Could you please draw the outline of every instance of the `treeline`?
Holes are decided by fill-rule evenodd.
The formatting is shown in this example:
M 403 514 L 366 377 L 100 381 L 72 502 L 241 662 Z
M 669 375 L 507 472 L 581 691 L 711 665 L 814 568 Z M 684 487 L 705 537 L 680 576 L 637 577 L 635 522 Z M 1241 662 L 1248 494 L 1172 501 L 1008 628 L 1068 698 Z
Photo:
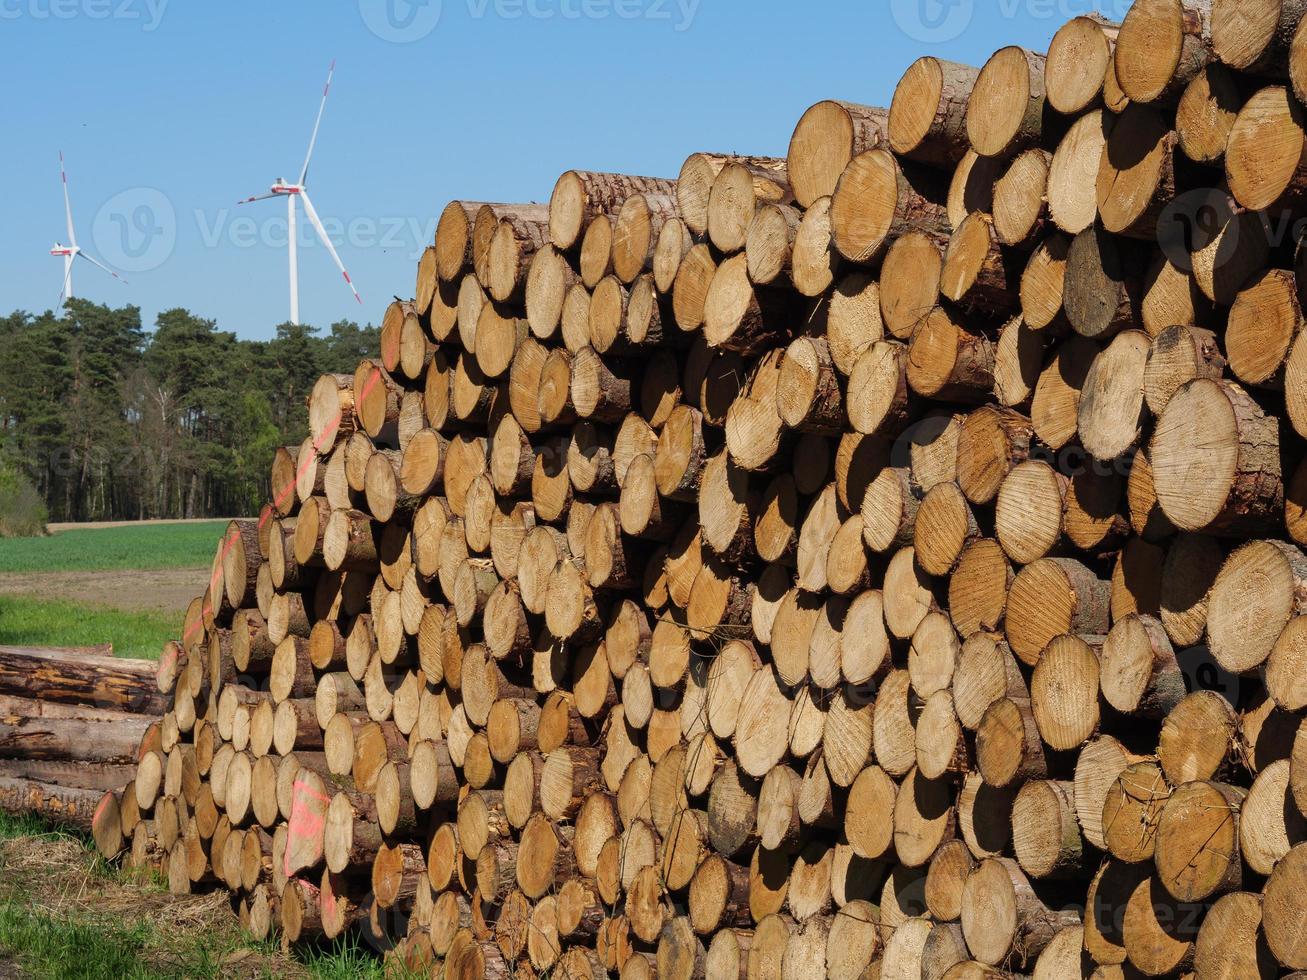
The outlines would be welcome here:
M 0 466 L 29 483 L 46 505 L 50 521 L 180 518 L 255 514 L 265 500 L 268 469 L 276 446 L 300 442 L 306 435 L 304 403 L 313 383 L 322 372 L 353 371 L 361 357 L 377 352 L 377 328 L 341 320 L 323 336 L 315 327 L 282 324 L 271 341 L 247 341 L 182 308 L 161 312 L 151 333 L 142 327 L 139 307 L 114 308 L 74 299 L 61 312 L 35 315 L 20 311 L 0 320 Z

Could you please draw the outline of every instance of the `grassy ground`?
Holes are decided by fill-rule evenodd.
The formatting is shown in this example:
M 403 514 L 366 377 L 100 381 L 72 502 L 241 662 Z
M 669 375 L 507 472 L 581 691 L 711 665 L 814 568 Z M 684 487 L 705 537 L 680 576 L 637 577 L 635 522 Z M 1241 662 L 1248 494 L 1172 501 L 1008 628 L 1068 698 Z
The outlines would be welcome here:
M 181 524 L 147 524 L 95 529 L 71 529 L 44 538 L 0 539 L 0 644 L 44 646 L 88 646 L 111 643 L 117 656 L 156 658 L 163 643 L 177 634 L 186 602 L 204 588 L 213 554 L 226 528 L 224 521 Z
M 40 572 L 163 569 L 208 566 L 226 526 L 223 521 L 190 524 L 150 524 L 89 530 L 69 530 L 44 538 L 0 539 L 0 572 Z
M 0 595 L 0 645 L 39 646 L 94 646 L 111 642 L 116 656 L 134 658 L 157 659 L 164 642 L 177 636 L 181 620 L 177 615 L 154 612 L 128 611 L 24 595 Z
M 317 980 L 407 980 L 355 940 L 327 948 L 305 947 L 282 953 L 275 941 L 256 942 L 241 933 L 224 893 L 181 897 L 170 896 L 160 883 L 115 869 L 101 860 L 81 834 L 50 829 L 37 820 L 0 816 L 0 978 L 28 976 L 42 980 L 98 980 L 102 978 L 313 978 Z

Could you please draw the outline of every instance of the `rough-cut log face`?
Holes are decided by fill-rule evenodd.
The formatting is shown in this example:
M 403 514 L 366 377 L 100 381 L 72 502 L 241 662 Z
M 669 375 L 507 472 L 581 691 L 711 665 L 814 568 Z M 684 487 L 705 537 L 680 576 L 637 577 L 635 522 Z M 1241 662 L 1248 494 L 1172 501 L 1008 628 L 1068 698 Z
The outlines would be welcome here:
M 1296 28 L 1293 33 L 1289 54 L 1289 74 L 1295 94 L 1301 102 L 1307 91 L 1307 30 L 1300 19 Z
M 1176 130 L 1180 148 L 1188 158 L 1200 163 L 1219 164 L 1226 151 L 1231 133 L 1244 99 L 1236 74 L 1221 63 L 1213 63 L 1206 66 L 1188 85 L 1176 111 Z
M 716 247 L 726 253 L 737 252 L 744 248 L 749 225 L 753 218 L 757 206 L 765 201 L 779 201 L 789 196 L 784 181 L 784 167 L 780 160 L 764 168 L 759 161 L 748 167 L 736 160 L 726 164 L 716 176 L 710 193 L 708 227 L 709 238 Z
M 713 182 L 728 158 L 706 153 L 694 153 L 687 158 L 680 171 L 676 185 L 677 202 L 682 217 L 691 233 L 702 236 L 707 232 L 709 203 Z
M 937 303 L 943 261 L 939 243 L 926 234 L 911 231 L 896 240 L 887 250 L 882 266 L 879 293 L 885 329 L 896 338 L 908 341 L 917 326 Z
M 991 213 L 993 208 L 993 192 L 995 183 L 1002 175 L 1005 164 L 1004 159 L 981 156 L 974 149 L 970 149 L 954 171 L 947 193 L 947 215 L 949 227 L 957 227 L 970 212 Z
M 1055 322 L 1063 309 L 1063 297 L 1066 266 L 1070 240 L 1062 235 L 1050 234 L 1036 249 L 1029 261 L 1022 277 L 1021 290 L 1022 317 L 1033 330 L 1043 330 Z
M 1098 172 L 1097 197 L 1102 224 L 1109 232 L 1133 235 L 1146 235 L 1154 227 L 1156 219 L 1154 201 L 1164 189 L 1163 184 L 1169 176 L 1176 137 L 1160 113 L 1148 106 L 1132 105 L 1114 123 L 1104 148 Z
M 897 85 L 888 118 L 889 141 L 892 148 L 898 154 L 942 162 L 948 161 L 959 150 L 965 151 L 965 139 L 959 124 L 962 119 L 965 100 L 975 79 L 976 70 L 924 56 L 912 64 Z M 928 141 L 933 135 L 941 146 L 930 145 Z
M 1028 53 L 1019 48 L 1009 47 L 998 51 L 986 64 L 977 78 L 967 109 L 968 135 L 972 146 L 981 156 L 992 157 L 1005 155 L 1019 136 L 1029 111 L 1028 105 L 1036 93 L 1032 88 L 1033 74 Z M 1038 95 L 1042 97 L 1042 62 L 1041 58 Z
M 859 356 L 853 365 L 849 380 L 850 396 L 847 403 L 848 420 L 854 431 L 869 436 L 899 426 L 901 418 L 907 408 L 906 373 L 909 368 L 907 346 L 891 341 L 878 340 Z
M 1128 245 L 1105 231 L 1101 224 L 1095 224 L 1074 238 L 1068 250 L 1063 299 L 1065 314 L 1078 334 L 1093 339 L 1105 339 L 1121 329 L 1133 317 L 1141 286 L 1138 271 L 1132 267 Z
M 314 439 L 327 444 L 334 444 L 340 432 L 347 434 L 353 427 L 353 392 L 347 375 L 325 375 L 316 382 L 309 398 L 310 431 Z
M 703 324 L 704 307 L 710 286 L 716 270 L 716 263 L 708 245 L 701 243 L 693 246 L 684 256 L 677 271 L 673 291 L 673 310 L 678 327 L 685 332 L 693 332 Z
M 1245 861 L 1254 872 L 1265 875 L 1272 872 L 1277 862 L 1287 854 L 1293 843 L 1301 838 L 1307 822 L 1292 797 L 1290 781 L 1292 761 L 1280 759 L 1260 771 L 1240 809 L 1240 845 Z
M 1033 781 L 1024 785 L 1018 794 L 1012 812 L 1012 822 L 1014 829 L 1014 850 L 1023 869 L 1033 877 L 1044 878 L 1066 869 L 1064 864 L 1074 864 L 1081 856 L 1080 833 L 1074 822 L 1074 814 L 1071 807 L 1072 793 L 1070 784 L 1050 781 Z
M 944 263 L 940 283 L 941 296 L 957 303 L 967 296 L 989 258 L 995 245 L 992 219 L 982 213 L 967 216 L 954 231 L 944 255 Z
M 1256 508 L 1266 506 L 1256 493 L 1268 480 L 1278 487 L 1278 440 L 1254 419 L 1240 418 L 1249 411 L 1243 394 L 1212 380 L 1200 379 L 1185 385 L 1171 398 L 1155 429 L 1150 452 L 1158 501 L 1169 519 L 1183 530 L 1201 530 L 1213 524 L 1229 506 L 1237 514 L 1240 507 Z M 1233 491 L 1242 491 L 1238 496 L 1252 499 L 1230 499 Z
M 968 879 L 964 891 L 962 923 L 968 946 L 981 961 L 997 963 L 1007 955 L 1018 926 L 1019 911 L 1015 891 L 1007 870 L 1000 862 L 990 859 L 981 863 Z
M 825 100 L 809 108 L 796 126 L 790 144 L 786 168 L 799 207 L 807 208 L 819 198 L 832 194 L 841 175 L 854 155 L 878 142 L 886 126 L 884 110 Z
M 974 385 L 978 391 L 992 384 L 992 351 L 986 338 L 969 335 L 955 317 L 942 307 L 937 307 L 927 315 L 914 333 L 909 352 L 908 379 L 914 391 L 926 397 L 938 396 L 953 384 Z
M 1158 758 L 1169 781 L 1174 785 L 1210 778 L 1223 768 L 1231 749 L 1236 723 L 1233 710 L 1223 696 L 1212 691 L 1199 690 L 1189 695 L 1176 706 L 1167 717 L 1158 740 Z
M 915 525 L 914 543 L 917 563 L 930 575 L 946 575 L 951 571 L 967 541 L 976 535 L 975 520 L 961 490 L 952 482 L 937 484 L 922 500 Z
M 1207 630 L 1213 654 L 1225 668 L 1240 674 L 1263 664 L 1291 616 L 1301 608 L 1303 556 L 1295 547 L 1257 540 L 1242 547 L 1229 556 L 1212 586 L 1207 613 Z
M 576 172 L 570 171 L 559 178 L 550 200 L 550 234 L 552 242 L 561 249 L 568 249 L 578 241 L 584 228 L 586 191 L 581 178 Z
M 1034 717 L 1010 698 L 1000 698 L 985 710 L 976 731 L 976 763 L 986 783 L 1000 789 L 1011 785 L 1027 762 L 1042 763 L 1042 759 L 1029 759 L 1031 743 L 1038 743 Z
M 1279 0 L 1251 0 L 1240 3 L 1214 1 L 1211 6 L 1211 36 L 1213 50 L 1223 63 L 1237 69 L 1247 69 L 1257 64 L 1274 44 L 1285 46 L 1298 19 L 1299 5 L 1293 2 L 1284 3 Z
M 532 335 L 539 340 L 547 340 L 554 336 L 561 320 L 565 299 L 569 289 L 576 283 L 577 274 L 561 251 L 551 243 L 543 246 L 533 257 L 528 273 L 525 292 L 527 319 Z
M 1172 794 L 1160 767 L 1154 762 L 1139 762 L 1126 767 L 1109 785 L 1102 799 L 1101 832 L 1106 847 L 1115 858 L 1133 863 L 1152 860 L 1156 852 L 1158 825 L 1165 803 Z
M 759 208 L 753 217 L 747 231 L 745 248 L 750 279 L 756 284 L 771 284 L 780 278 L 791 266 L 791 257 L 801 218 L 795 208 L 786 205 L 766 204 Z
M 854 158 L 840 176 L 831 204 L 831 225 L 835 243 L 842 255 L 853 262 L 869 262 L 878 256 L 888 234 L 899 202 L 899 167 L 890 153 L 882 149 L 875 149 Z
M 1235 892 L 1221 897 L 1211 906 L 1199 932 L 1195 945 L 1194 966 L 1199 975 L 1223 976 L 1272 977 L 1278 973 L 1278 966 L 1261 930 L 1263 907 L 1262 896 L 1249 892 Z
M 1079 747 L 1095 732 L 1099 721 L 1100 666 L 1096 652 L 1079 637 L 1064 636 L 1052 640 L 1041 654 L 1031 679 L 1031 703 L 1041 739 L 1053 749 L 1063 751 Z
M 582 282 L 587 289 L 594 289 L 598 282 L 611 270 L 612 236 L 612 221 L 607 215 L 598 215 L 587 227 L 582 241 L 578 265 Z
M 1244 790 L 1215 783 L 1193 782 L 1178 788 L 1164 804 L 1158 825 L 1156 864 L 1159 878 L 1169 893 L 1179 901 L 1201 901 L 1219 890 L 1237 888 L 1240 882 L 1241 862 L 1234 856 L 1239 850 L 1239 809 L 1244 797 Z
M 986 709 L 1015 688 L 1016 665 L 1008 648 L 988 633 L 979 633 L 969 638 L 963 643 L 954 672 L 953 693 L 954 708 L 960 722 L 969 730 L 973 730 L 979 725 Z
M 472 202 L 460 201 L 451 201 L 443 210 L 437 223 L 435 251 L 436 273 L 442 281 L 455 280 L 471 260 L 471 238 L 472 224 L 480 205 Z
M 1048 174 L 1047 191 L 1050 215 L 1059 228 L 1073 236 L 1092 226 L 1098 212 L 1097 180 L 1111 125 L 1111 117 L 1100 110 L 1081 116 L 1071 127 L 1058 145 Z M 1036 282 L 1035 272 L 1029 269 L 1023 281 Z M 1050 244 L 1048 239 L 1040 247 Z
M 1123 21 L 1115 52 L 1116 75 L 1125 95 L 1134 102 L 1152 102 L 1161 96 L 1172 83 L 1185 51 L 1187 35 L 1200 25 L 1193 23 L 1202 4 L 1192 4 L 1193 13 L 1179 0 L 1145 0 L 1133 5 Z
M 1270 208 L 1280 199 L 1295 181 L 1304 155 L 1304 119 L 1302 107 L 1283 86 L 1270 86 L 1253 95 L 1243 107 L 1231 131 L 1225 161 L 1226 176 L 1231 193 L 1240 205 L 1251 210 Z
M 1080 397 L 1077 428 L 1084 446 L 1097 460 L 1111 460 L 1133 448 L 1139 437 L 1144 418 L 1144 375 L 1150 345 L 1147 335 L 1140 331 L 1125 331 L 1116 337 L 1109 346 L 1096 357 L 1085 378 Z
M 1073 19 L 1058 30 L 1049 45 L 1046 64 L 1046 86 L 1049 105 L 1058 112 L 1068 115 L 1076 115 L 1090 108 L 1102 95 L 1105 77 L 1112 58 L 1113 46 L 1104 25 L 1093 16 L 1081 16 Z
M 828 289 L 839 266 L 839 256 L 832 246 L 831 217 L 832 198 L 822 197 L 805 212 L 796 232 L 791 259 L 791 279 L 797 291 L 804 297 L 819 297 Z
M 1102 665 L 1101 678 L 1104 699 L 1117 710 L 1130 714 L 1140 712 L 1146 700 L 1156 702 L 1155 706 L 1149 705 L 1150 712 L 1166 713 L 1184 696 L 1184 679 L 1177 665 L 1171 644 L 1158 620 L 1132 613 L 1114 623 L 1101 652 Z
M 1239 379 L 1249 385 L 1275 384 L 1277 374 L 1283 366 L 1303 321 L 1294 275 L 1284 270 L 1268 270 L 1248 283 L 1240 293 L 1231 309 L 1225 339 L 1225 346 L 1230 368 Z
M 1032 148 L 1019 154 L 995 185 L 994 227 L 999 243 L 1016 248 L 1033 244 L 1043 226 L 1047 209 L 1048 183 L 1052 156 L 1041 148 Z M 1012 270 L 1012 278 L 1016 277 L 1016 270 Z
M 1298 969 L 1307 968 L 1307 942 L 1303 939 L 1306 914 L 1298 893 L 1303 884 L 1303 877 L 1307 870 L 1307 847 L 1301 844 L 1294 847 L 1276 866 L 1265 887 L 1262 906 L 1262 926 L 1266 941 L 1276 959 L 1285 966 Z
M 1224 367 L 1224 359 L 1217 348 L 1215 336 L 1198 328 L 1175 326 L 1166 329 L 1152 339 L 1144 376 L 1144 395 L 1149 408 L 1157 417 L 1163 413 L 1171 398 L 1182 386 L 1199 377 L 1218 378 Z
M 659 294 L 664 295 L 671 293 L 682 260 L 692 247 L 693 241 L 690 231 L 684 218 L 672 217 L 663 224 L 656 243 L 652 267 L 653 271 L 653 280 Z
M 1062 533 L 1063 500 L 1068 481 L 1043 461 L 1028 461 L 1015 466 L 1002 483 L 997 498 L 995 521 L 999 543 L 1015 563 L 1025 565 L 1042 558 L 1054 548 Z

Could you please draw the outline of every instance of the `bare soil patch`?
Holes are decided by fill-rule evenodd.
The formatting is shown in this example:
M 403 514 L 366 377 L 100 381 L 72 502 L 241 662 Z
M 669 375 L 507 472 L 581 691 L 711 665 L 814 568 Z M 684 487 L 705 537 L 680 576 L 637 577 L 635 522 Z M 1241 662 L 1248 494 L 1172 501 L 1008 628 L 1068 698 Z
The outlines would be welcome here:
M 123 527 L 176 525 L 209 523 L 217 521 L 227 521 L 229 518 L 197 518 L 193 519 L 169 519 L 134 521 L 74 522 L 56 523 L 47 524 L 47 530 L 52 534 L 73 530 L 97 530 Z
M 0 573 L 0 594 L 31 595 L 47 599 L 58 599 L 131 611 L 153 611 L 181 615 L 192 598 L 205 592 L 209 572 L 207 568 L 153 570 L 119 570 L 83 572 Z

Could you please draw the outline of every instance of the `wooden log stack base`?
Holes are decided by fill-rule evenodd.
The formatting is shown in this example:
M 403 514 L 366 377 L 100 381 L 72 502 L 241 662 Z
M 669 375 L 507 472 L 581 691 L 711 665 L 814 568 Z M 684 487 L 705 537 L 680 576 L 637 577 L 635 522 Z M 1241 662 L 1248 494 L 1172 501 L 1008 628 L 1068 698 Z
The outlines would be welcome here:
M 179 756 L 170 773 L 162 747 L 165 739 L 175 742 L 179 731 L 173 713 L 164 727 L 165 692 L 183 667 L 185 655 L 178 644 L 169 643 L 158 663 L 113 658 L 100 649 L 0 647 L 0 811 L 33 814 L 54 823 L 95 831 L 105 850 L 116 855 L 132 844 L 108 806 L 101 803 L 137 775 L 138 762 L 145 766 L 147 783 L 168 779 L 179 783 L 185 771 L 196 778 L 193 753 L 187 770 Z
M 1266 231 L 1307 218 L 1307 4 L 1299 0 L 1135 0 L 1120 25 L 1083 15 L 1058 31 L 1047 54 L 1012 45 L 976 67 L 925 57 L 910 65 L 884 110 L 854 98 L 819 101 L 796 123 L 785 159 L 695 151 L 674 179 L 569 170 L 546 205 L 450 203 L 418 272 L 418 300 L 390 308 L 378 360 L 318 382 L 308 407 L 312 441 L 276 456 L 274 528 L 234 522 L 148 698 L 128 676 L 24 669 L 1 656 L 0 794 L 76 815 L 127 764 L 131 778 L 88 808 L 100 848 L 165 870 L 174 891 L 226 884 L 254 929 L 296 941 L 367 928 L 408 965 L 454 977 L 865 978 L 1276 977 L 1307 970 L 1307 734 L 1307 370 L 1301 248 Z M 135 699 L 160 699 L 160 723 L 87 746 L 84 734 Z M 79 754 L 95 767 L 95 787 L 60 782 Z

